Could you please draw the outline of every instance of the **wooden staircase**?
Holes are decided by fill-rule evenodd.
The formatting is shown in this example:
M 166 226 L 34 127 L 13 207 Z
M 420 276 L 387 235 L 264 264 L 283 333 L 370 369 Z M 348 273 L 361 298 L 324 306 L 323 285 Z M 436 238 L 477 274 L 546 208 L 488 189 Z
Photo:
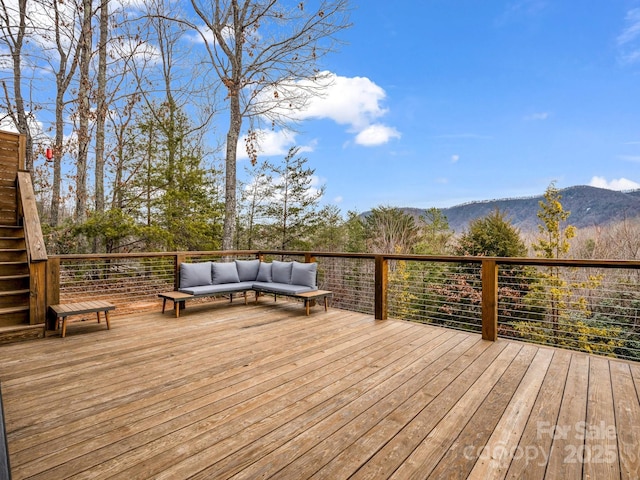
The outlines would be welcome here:
M 23 227 L 12 225 L 0 225 L 0 327 L 4 327 L 23 324 L 29 324 L 29 317 L 30 275 Z
M 19 135 L 0 132 L 0 343 L 42 336 L 44 327 L 41 312 L 34 316 L 34 296 L 39 295 L 34 289 L 32 259 L 29 250 L 26 225 L 37 223 L 37 229 L 41 236 L 36 210 L 34 219 L 27 219 L 26 215 L 33 216 L 35 202 L 29 174 L 21 170 L 24 156 L 24 145 Z M 29 204 L 33 202 L 33 206 L 23 205 L 25 199 Z M 24 192 L 19 188 L 21 177 Z M 43 310 L 42 305 L 38 304 L 36 309 Z M 41 256 L 36 260 L 43 262 Z

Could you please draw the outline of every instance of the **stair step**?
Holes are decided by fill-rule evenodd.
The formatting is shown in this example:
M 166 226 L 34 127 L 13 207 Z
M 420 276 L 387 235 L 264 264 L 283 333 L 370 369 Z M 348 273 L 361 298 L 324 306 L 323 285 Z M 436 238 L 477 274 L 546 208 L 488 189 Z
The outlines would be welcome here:
M 0 261 L 0 278 L 2 277 L 18 275 L 24 275 L 28 274 L 29 270 L 29 264 L 25 261 Z
M 18 290 L 4 291 L 0 291 L 0 297 L 7 296 L 20 295 L 27 294 L 31 291 L 28 289 L 20 289 Z
M 16 275 L 0 275 L 0 281 L 10 281 L 17 280 L 28 279 L 30 275 L 28 274 L 20 274 Z
M 0 308 L 0 316 L 3 315 L 11 314 L 15 313 L 28 312 L 29 310 L 29 306 L 16 306 L 12 307 L 4 307 Z
M 24 230 L 23 226 L 19 225 L 8 225 L 4 224 L 4 225 L 0 224 L 0 237 L 20 238 L 24 238 Z
M 0 326 L 0 344 L 13 343 L 13 342 L 36 339 L 44 337 L 44 324 L 28 325 L 30 324 L 14 324 L 16 325 Z

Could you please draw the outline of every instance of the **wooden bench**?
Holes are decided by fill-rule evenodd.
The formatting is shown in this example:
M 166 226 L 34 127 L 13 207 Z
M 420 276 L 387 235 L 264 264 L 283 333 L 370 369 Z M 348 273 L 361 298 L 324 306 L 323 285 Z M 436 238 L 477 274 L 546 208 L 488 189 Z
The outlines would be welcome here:
M 70 316 L 96 312 L 98 323 L 100 323 L 100 312 L 104 312 L 107 328 L 110 329 L 109 312 L 117 307 L 110 303 L 105 301 L 89 301 L 76 303 L 51 305 L 49 309 L 52 316 L 55 320 L 55 330 L 59 329 L 59 323 L 62 322 L 62 332 L 61 336 L 64 338 L 66 334 L 67 317 Z
M 191 299 L 196 298 L 194 295 L 177 291 L 171 291 L 158 294 L 159 297 L 163 299 L 162 313 L 164 314 L 167 300 L 172 300 L 175 314 L 175 317 L 178 318 L 180 310 L 185 308 L 185 301 Z
M 324 299 L 324 307 L 326 312 L 328 309 L 328 298 L 332 297 L 332 292 L 324 290 L 316 290 L 314 291 L 306 292 L 298 294 L 293 297 L 297 298 L 301 298 L 304 302 L 307 317 L 310 315 L 310 306 L 315 303 L 316 300 Z

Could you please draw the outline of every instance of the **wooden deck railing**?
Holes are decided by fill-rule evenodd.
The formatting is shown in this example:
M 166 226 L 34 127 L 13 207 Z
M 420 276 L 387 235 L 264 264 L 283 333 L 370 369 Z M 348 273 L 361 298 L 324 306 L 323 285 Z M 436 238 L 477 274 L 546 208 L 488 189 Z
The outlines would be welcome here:
M 18 219 L 24 229 L 25 240 L 30 277 L 30 292 L 29 309 L 30 324 L 34 325 L 44 322 L 46 311 L 46 296 L 45 289 L 46 263 L 48 259 L 45 243 L 41 228 L 30 171 L 19 171 L 17 175 L 18 210 Z
M 64 255 L 48 257 L 48 304 L 92 298 L 108 299 L 119 305 L 119 312 L 156 307 L 157 293 L 175 288 L 179 263 L 186 261 L 224 260 L 239 258 L 289 259 L 319 262 L 319 287 L 334 291 L 333 305 L 340 308 L 372 314 L 378 321 L 391 317 L 440 324 L 450 327 L 478 331 L 484 339 L 494 340 L 502 336 L 573 348 L 575 343 L 589 349 L 591 344 L 601 344 L 600 353 L 624 352 L 621 357 L 640 360 L 640 262 L 601 260 L 555 260 L 524 258 L 502 258 L 381 254 L 251 250 L 238 251 L 146 253 L 99 255 Z M 573 332 L 572 321 L 581 331 Z M 562 340 L 568 334 L 572 341 Z M 570 280 L 579 275 L 581 280 Z

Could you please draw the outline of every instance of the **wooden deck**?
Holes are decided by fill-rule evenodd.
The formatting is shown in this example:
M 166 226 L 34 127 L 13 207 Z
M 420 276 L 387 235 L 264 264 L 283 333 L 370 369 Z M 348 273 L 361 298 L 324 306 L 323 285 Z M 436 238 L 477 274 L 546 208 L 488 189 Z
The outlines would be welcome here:
M 239 301 L 206 306 L 190 305 L 177 320 L 171 313 L 113 317 L 110 332 L 95 322 L 71 323 L 64 339 L 59 336 L 0 346 L 0 370 L 13 478 L 56 479 L 174 479 L 275 478 L 286 479 L 541 478 L 640 479 L 640 365 L 502 340 L 493 343 L 481 340 L 479 335 L 393 320 L 375 321 L 370 316 L 316 307 L 308 318 L 300 304 L 264 299 L 256 306 Z

